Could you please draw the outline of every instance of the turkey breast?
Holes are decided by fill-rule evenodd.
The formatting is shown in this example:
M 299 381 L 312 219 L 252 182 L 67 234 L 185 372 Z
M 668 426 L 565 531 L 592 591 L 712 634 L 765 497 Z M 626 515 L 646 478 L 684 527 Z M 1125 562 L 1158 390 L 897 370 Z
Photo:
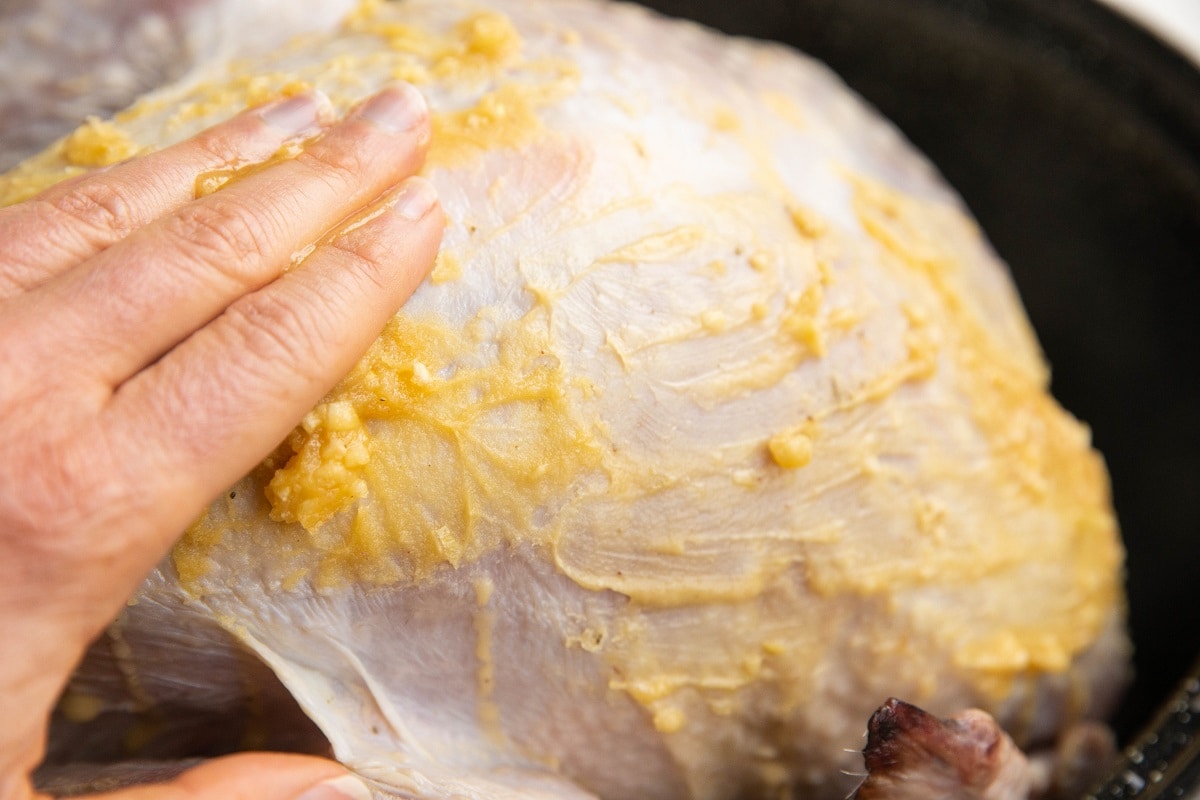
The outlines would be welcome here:
M 79 721 L 123 703 L 124 711 L 246 705 L 250 692 L 232 654 L 242 643 L 266 663 L 347 764 L 385 797 L 729 798 L 751 796 L 846 797 L 867 717 L 888 696 L 903 697 L 943 716 L 971 706 L 989 711 L 1022 743 L 1046 742 L 1071 722 L 1105 713 L 1125 670 L 1121 552 L 1103 464 L 1083 427 L 1049 397 L 1047 370 L 1007 272 L 957 197 L 904 139 L 819 64 L 782 46 L 729 38 L 631 6 L 590 0 L 367 0 L 335 32 L 307 35 L 269 56 L 222 63 L 144 98 L 109 121 L 93 120 L 0 179 L 0 198 L 14 202 L 61 178 L 177 140 L 257 102 L 316 86 L 342 110 L 392 79 L 414 82 L 436 112 L 427 175 L 438 187 L 449 222 L 437 268 L 360 363 L 261 466 L 218 499 L 187 533 L 119 624 L 113 670 L 81 671 L 68 695 Z M 241 164 L 199 179 L 196 192 L 220 191 Z

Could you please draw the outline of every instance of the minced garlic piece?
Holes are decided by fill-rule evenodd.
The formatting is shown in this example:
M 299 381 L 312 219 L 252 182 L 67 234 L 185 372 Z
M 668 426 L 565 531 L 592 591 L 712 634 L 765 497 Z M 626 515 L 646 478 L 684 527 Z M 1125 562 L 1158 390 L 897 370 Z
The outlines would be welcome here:
M 266 490 L 271 506 L 271 519 L 283 522 L 298 522 L 307 530 L 312 531 L 335 514 L 367 494 L 367 486 L 361 475 L 370 460 L 367 434 L 352 404 L 344 401 L 322 404 L 308 414 L 289 442 L 295 453 L 286 466 L 275 473 Z
M 788 208 L 790 218 L 796 231 L 807 238 L 815 239 L 822 236 L 828 232 L 828 224 L 813 211 L 802 206 L 793 205 Z
M 491 12 L 481 12 L 465 19 L 458 24 L 456 31 L 465 43 L 468 52 L 489 58 L 495 61 L 501 61 L 516 55 L 521 49 L 522 39 L 510 20 L 502 14 Z
M 456 568 L 460 565 L 465 551 L 465 545 L 461 538 L 453 533 L 448 526 L 441 526 L 432 531 L 431 537 L 439 555 L 448 563 Z
M 462 276 L 462 265 L 458 258 L 450 251 L 444 250 L 438 254 L 433 270 L 430 275 L 431 284 L 438 285 L 457 280 Z
M 732 109 L 726 108 L 719 108 L 714 113 L 711 122 L 712 127 L 716 130 L 722 132 L 734 132 L 740 129 L 740 121 L 737 115 Z
M 814 355 L 820 357 L 826 355 L 827 347 L 825 335 L 818 323 L 817 317 L 824 299 L 824 292 L 819 284 L 813 283 L 802 292 L 787 297 L 787 307 L 783 316 L 782 325 L 784 331 L 797 341 L 801 343 Z
M 722 311 L 714 309 L 709 309 L 701 313 L 700 320 L 702 327 L 707 331 L 715 333 L 725 330 L 728 326 L 728 320 L 726 316 Z
M 752 254 L 748 261 L 749 265 L 755 270 L 759 272 L 765 272 L 771 265 L 772 261 L 770 253 L 759 251 Z
M 777 434 L 768 441 L 768 448 L 775 462 L 781 467 L 788 469 L 793 469 L 805 467 L 811 462 L 813 453 L 813 443 L 806 426 L 800 428 L 792 429 Z
M 139 148 L 125 132 L 110 122 L 104 121 L 96 117 L 88 117 L 84 123 L 64 140 L 63 156 L 71 165 L 85 167 L 97 168 L 111 165 L 132 157 L 138 153 Z
M 680 709 L 672 707 L 668 707 L 655 713 L 653 720 L 656 730 L 662 733 L 667 734 L 678 732 L 686 725 L 686 717 Z

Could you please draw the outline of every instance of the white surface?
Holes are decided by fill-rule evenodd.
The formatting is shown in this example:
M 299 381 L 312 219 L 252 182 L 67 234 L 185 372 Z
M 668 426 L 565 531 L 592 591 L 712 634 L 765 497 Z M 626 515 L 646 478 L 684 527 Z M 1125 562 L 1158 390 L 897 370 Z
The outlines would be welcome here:
M 1200 0 L 1107 0 L 1108 4 L 1137 19 L 1165 40 L 1186 53 L 1196 62 L 1200 64 Z

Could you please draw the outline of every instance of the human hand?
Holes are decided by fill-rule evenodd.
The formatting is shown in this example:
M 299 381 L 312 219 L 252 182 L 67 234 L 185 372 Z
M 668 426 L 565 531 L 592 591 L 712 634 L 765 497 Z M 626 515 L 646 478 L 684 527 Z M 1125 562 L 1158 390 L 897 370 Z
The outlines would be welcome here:
M 412 175 L 420 166 L 429 134 L 428 112 L 414 88 L 391 86 L 331 126 L 327 102 L 309 94 L 247 112 L 184 143 L 56 187 L 23 204 L 0 210 L 0 625 L 0 800 L 35 798 L 28 776 L 42 756 L 49 713 L 86 645 L 111 621 L 138 585 L 208 502 L 265 456 L 358 359 L 431 267 L 445 225 L 431 185 Z M 289 756 L 241 756 L 207 765 L 163 787 L 104 796 L 110 800 L 155 798 L 289 800 L 345 772 L 328 761 Z M 197 175 L 238 163 L 267 161 L 286 141 L 323 131 L 298 157 L 265 167 L 202 199 L 194 199 Z M 315 241 L 318 245 L 299 266 L 289 270 L 293 255 Z M 341 798 L 324 786 L 312 800 Z

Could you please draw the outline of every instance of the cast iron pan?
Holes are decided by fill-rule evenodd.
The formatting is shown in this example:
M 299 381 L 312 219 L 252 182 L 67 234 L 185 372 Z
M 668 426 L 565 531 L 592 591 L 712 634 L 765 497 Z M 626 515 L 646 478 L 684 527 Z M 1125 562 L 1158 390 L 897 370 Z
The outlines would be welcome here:
M 1128 549 L 1128 585 L 1137 676 L 1115 721 L 1124 741 L 1148 721 L 1200 651 L 1200 561 L 1200 319 L 1194 307 L 1200 297 L 1200 71 L 1173 50 L 1091 0 L 652 0 L 646 4 L 671 15 L 690 17 L 731 33 L 783 41 L 821 59 L 900 127 L 958 189 L 1013 272 L 1053 369 L 1053 392 L 1066 407 L 1090 426 L 1111 470 L 1115 503 Z

